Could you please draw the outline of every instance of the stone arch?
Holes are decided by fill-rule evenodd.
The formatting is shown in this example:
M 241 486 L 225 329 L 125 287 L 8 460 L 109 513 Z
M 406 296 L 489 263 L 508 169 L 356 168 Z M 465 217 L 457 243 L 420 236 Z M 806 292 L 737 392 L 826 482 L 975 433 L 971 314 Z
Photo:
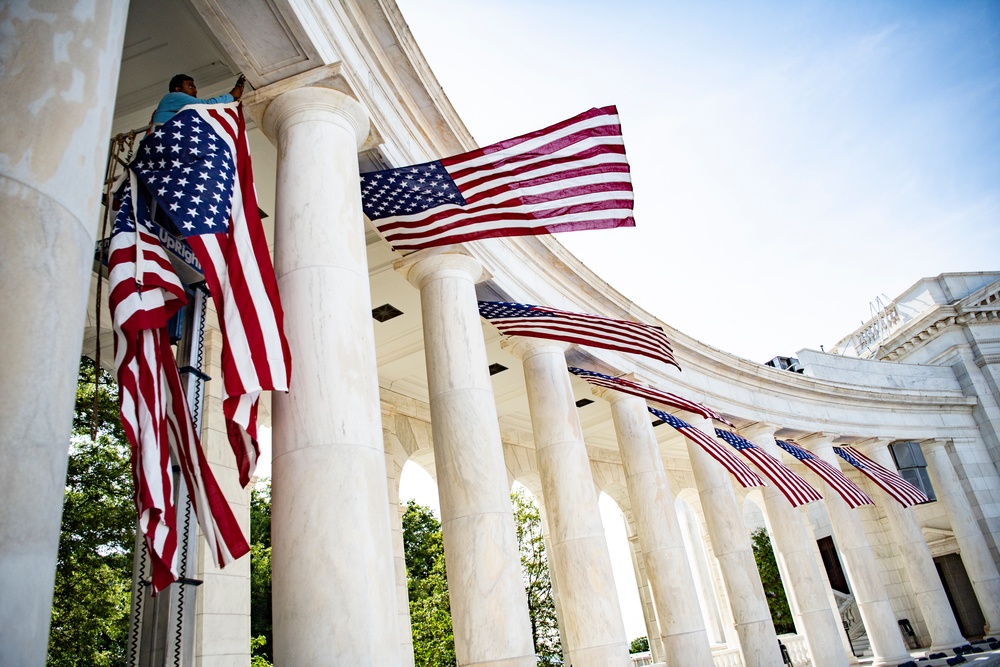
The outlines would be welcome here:
M 692 488 L 684 488 L 677 493 L 675 507 L 695 585 L 705 626 L 710 642 L 715 646 L 726 644 L 734 645 L 734 623 L 722 583 L 718 564 L 715 558 L 704 522 L 704 517 L 697 492 Z

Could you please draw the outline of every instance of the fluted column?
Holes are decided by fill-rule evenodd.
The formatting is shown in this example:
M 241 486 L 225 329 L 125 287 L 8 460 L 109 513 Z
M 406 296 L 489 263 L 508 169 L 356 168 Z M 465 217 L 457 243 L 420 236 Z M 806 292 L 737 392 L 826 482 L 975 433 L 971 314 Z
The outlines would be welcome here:
M 719 562 L 734 618 L 746 667 L 771 667 L 782 664 L 777 637 L 766 600 L 747 531 L 742 521 L 743 514 L 737 502 L 727 471 L 713 458 L 698 445 L 685 438 L 709 534 L 715 555 Z M 714 438 L 715 430 L 711 421 L 693 413 L 682 412 L 680 418 Z
M 504 346 L 522 360 L 538 468 L 550 531 L 552 553 L 562 606 L 563 630 L 568 646 L 567 662 L 577 667 L 630 666 L 629 652 L 596 492 L 565 357 L 566 344 L 515 337 L 504 342 Z
M 357 150 L 369 133 L 368 116 L 357 101 L 336 90 L 309 86 L 280 94 L 267 105 L 262 126 L 278 147 L 275 229 L 275 268 L 285 313 L 285 327 L 295 367 L 289 393 L 273 395 L 273 503 L 272 540 L 274 649 L 277 665 L 354 665 L 395 667 L 401 663 L 397 626 L 395 577 L 365 241 L 358 180 Z
M 676 512 L 675 497 L 670 487 L 645 401 L 640 398 L 609 390 L 596 392 L 610 402 L 636 528 L 648 579 L 656 605 L 664 656 L 667 666 L 711 667 L 713 663 L 710 644 L 701 611 Z
M 925 621 L 931 640 L 931 651 L 961 646 L 965 643 L 930 552 L 912 508 L 904 508 L 886 495 L 880 493 L 892 537 L 897 546 L 918 607 Z M 892 439 L 876 438 L 865 443 L 871 459 L 891 471 L 897 470 L 888 446 Z
M 987 544 L 947 451 L 944 440 L 930 440 L 920 443 L 928 465 L 928 469 L 938 502 L 944 507 L 960 550 L 960 556 L 971 581 L 977 599 L 985 617 L 987 626 L 984 632 L 988 633 L 1000 630 L 1000 575 L 992 558 Z
M 0 665 L 41 665 L 45 663 L 75 393 L 100 209 L 100 200 L 128 7 L 124 0 L 95 0 L 83 8 L 71 3 L 53 3 L 42 7 L 26 2 L 5 2 L 0 13 L 0 31 L 3 55 L 0 65 L 0 95 L 5 109 L 0 131 L 0 213 L 4 240 L 0 245 L 0 370 L 0 454 L 5 462 L 0 468 Z
M 862 522 L 857 512 L 851 509 L 837 492 L 813 474 L 809 481 L 821 490 L 830 517 L 833 533 L 875 657 L 873 665 L 893 665 L 910 659 L 884 586 L 879 574 L 875 556 L 868 541 Z M 833 451 L 833 437 L 822 433 L 798 440 L 813 453 L 839 469 L 838 457 Z
M 800 513 L 772 483 L 762 489 L 765 513 L 775 548 L 785 561 L 785 587 L 795 599 L 801 625 L 799 629 L 806 639 L 814 667 L 845 667 L 849 664 L 842 640 L 843 632 L 829 604 L 829 598 L 822 574 L 813 552 L 812 537 L 801 520 Z M 777 428 L 763 423 L 742 429 L 742 435 L 768 453 L 781 460 L 781 451 L 773 439 Z
M 459 666 L 534 667 L 535 659 L 500 434 L 474 285 L 484 271 L 479 260 L 447 248 L 421 251 L 397 262 L 397 267 L 420 291 L 433 439 L 456 652 Z

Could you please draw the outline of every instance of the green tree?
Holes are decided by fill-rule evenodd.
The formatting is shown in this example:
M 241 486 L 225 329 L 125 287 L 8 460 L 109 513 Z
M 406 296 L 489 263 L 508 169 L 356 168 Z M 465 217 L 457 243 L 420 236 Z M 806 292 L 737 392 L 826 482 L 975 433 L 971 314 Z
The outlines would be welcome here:
M 92 361 L 82 357 L 80 364 L 58 553 L 47 664 L 53 667 L 84 665 L 105 666 L 125 663 L 130 605 L 132 557 L 135 534 L 135 521 L 130 464 L 130 450 L 119 421 L 116 385 L 112 376 L 104 371 L 96 373 Z M 91 434 L 96 425 L 96 440 Z
M 560 639 L 554 601 L 552 594 L 552 585 L 542 530 L 540 511 L 533 499 L 520 488 L 510 494 L 517 531 L 517 535 L 535 653 L 540 657 L 540 664 L 548 665 L 562 659 Z
M 640 653 L 649 651 L 648 637 L 644 636 L 632 640 L 630 646 L 630 654 Z
M 765 529 L 759 528 L 751 532 L 752 547 L 755 559 L 760 575 L 773 623 L 778 634 L 795 633 L 795 627 L 788 601 L 786 596 L 769 536 Z
M 410 500 L 405 506 L 402 522 L 405 560 L 407 571 L 407 582 L 415 663 L 416 667 L 453 667 L 456 663 L 455 651 L 442 536 L 440 523 L 429 508 Z
M 269 478 L 262 479 L 251 489 L 250 508 L 250 562 L 251 641 L 252 667 L 267 667 L 273 660 L 272 606 L 271 601 L 271 484 Z

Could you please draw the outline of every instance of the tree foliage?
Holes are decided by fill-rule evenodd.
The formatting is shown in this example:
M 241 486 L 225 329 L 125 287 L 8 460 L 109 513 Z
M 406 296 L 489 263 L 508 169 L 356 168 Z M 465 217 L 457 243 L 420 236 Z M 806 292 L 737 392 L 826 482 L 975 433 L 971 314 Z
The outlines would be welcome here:
M 765 529 L 759 528 L 751 533 L 752 546 L 755 559 L 760 575 L 773 623 L 778 634 L 795 633 L 795 627 L 793 618 L 785 592 L 769 536 Z
M 407 571 L 407 582 L 415 663 L 416 667 L 454 667 L 456 660 L 441 525 L 430 509 L 410 500 L 405 506 L 402 522 L 405 560 Z
M 650 650 L 649 645 L 648 638 L 644 636 L 632 640 L 630 644 L 630 654 L 640 653 L 645 652 Z
M 263 479 L 251 488 L 250 509 L 250 562 L 251 641 L 252 667 L 267 667 L 273 660 L 272 604 L 271 599 L 271 485 L 269 479 Z
M 530 495 L 519 488 L 510 494 L 517 531 L 517 535 L 535 653 L 540 659 L 540 664 L 548 665 L 562 659 L 561 646 L 549 567 L 542 530 L 540 510 Z
M 130 451 L 119 421 L 116 385 L 112 376 L 105 372 L 95 373 L 93 362 L 83 357 L 80 363 L 59 544 L 47 662 L 52 667 L 119 665 L 125 663 L 130 606 L 132 558 L 135 535 L 135 521 L 130 464 Z M 92 427 L 96 424 L 97 438 L 92 439 Z M 99 381 L 95 388 L 95 374 Z

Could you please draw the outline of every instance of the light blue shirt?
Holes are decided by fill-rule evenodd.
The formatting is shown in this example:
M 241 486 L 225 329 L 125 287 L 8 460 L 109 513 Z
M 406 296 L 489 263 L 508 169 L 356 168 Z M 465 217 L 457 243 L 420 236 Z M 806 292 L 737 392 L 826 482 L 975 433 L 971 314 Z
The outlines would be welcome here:
M 227 93 L 219 96 L 207 99 L 196 98 L 181 92 L 170 92 L 161 99 L 152 117 L 152 123 L 161 124 L 166 122 L 181 109 L 185 106 L 193 104 L 213 104 L 234 102 L 235 98 L 231 94 Z

